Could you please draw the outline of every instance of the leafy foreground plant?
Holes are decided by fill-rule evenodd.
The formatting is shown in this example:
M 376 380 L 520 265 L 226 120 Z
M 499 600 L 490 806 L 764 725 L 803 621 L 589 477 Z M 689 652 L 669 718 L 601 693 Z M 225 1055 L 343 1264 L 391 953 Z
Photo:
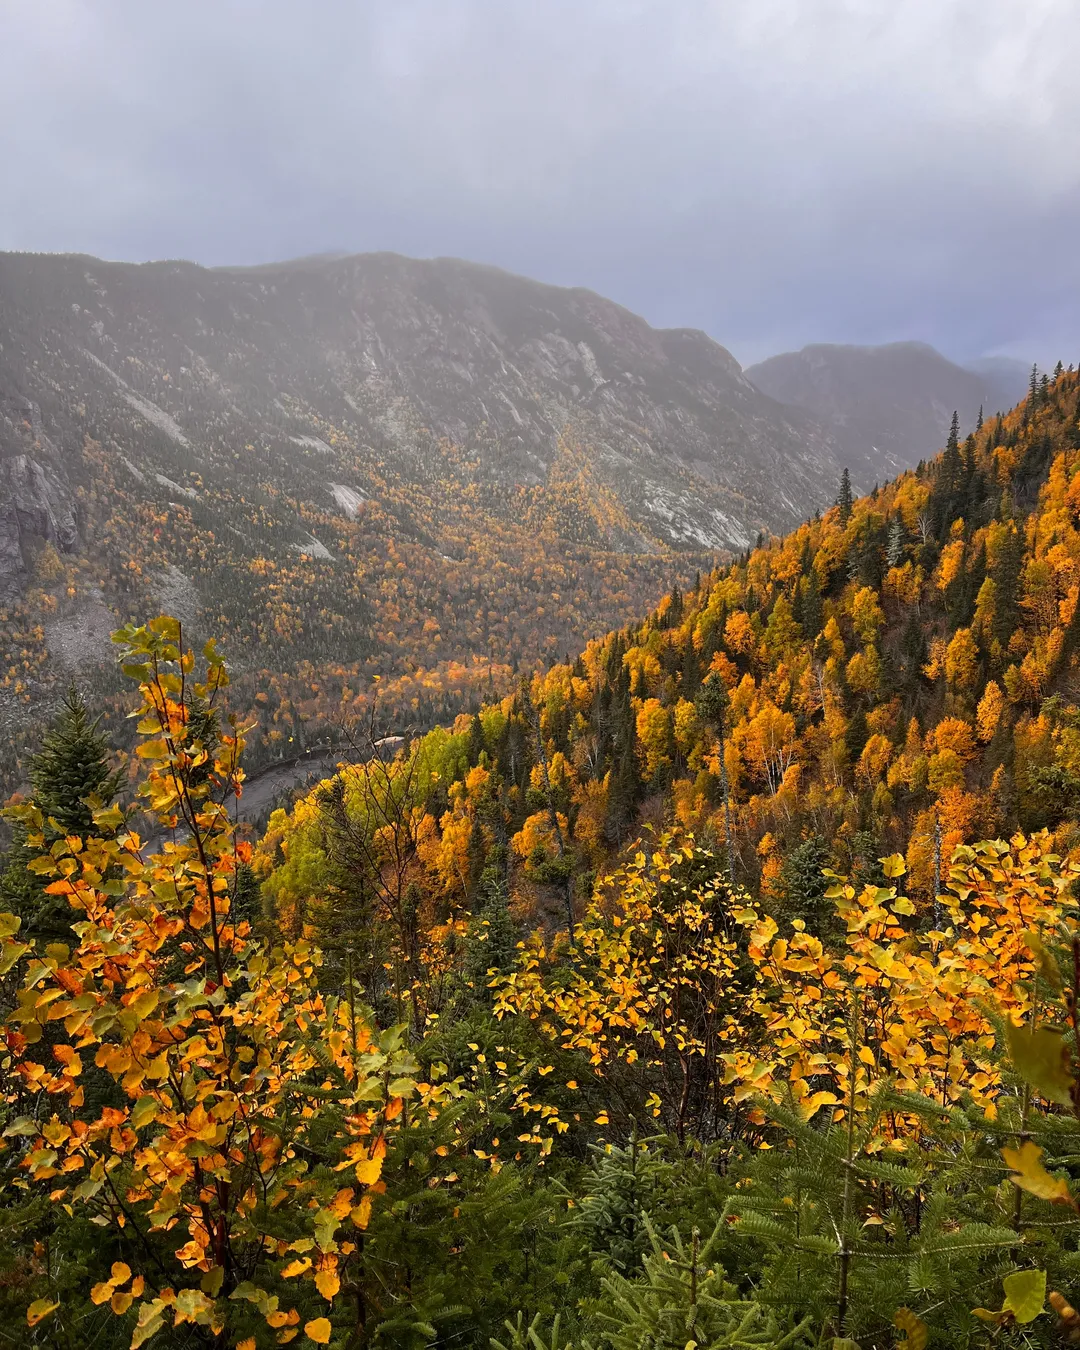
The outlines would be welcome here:
M 400 1028 L 379 1034 L 365 1021 L 351 992 L 327 996 L 317 989 L 318 953 L 302 940 L 269 950 L 230 917 L 237 872 L 248 851 L 236 838 L 226 803 L 240 791 L 243 731 L 220 728 L 216 709 L 228 675 L 211 642 L 201 679 L 175 620 L 121 630 L 126 673 L 140 682 L 139 756 L 147 765 L 139 796 L 174 839 L 152 858 L 117 806 L 94 810 L 95 835 L 62 835 L 34 804 L 17 813 L 28 845 L 40 852 L 29 868 L 74 910 L 75 947 L 53 942 L 41 952 L 19 938 L 19 919 L 0 915 L 0 967 L 13 1001 L 3 1059 L 8 1148 L 17 1150 L 12 1185 L 27 1191 L 46 1185 L 51 1203 L 121 1239 L 125 1254 L 91 1290 L 91 1301 L 132 1323 L 130 1345 L 138 1348 L 165 1326 L 194 1328 L 246 1350 L 296 1339 L 327 1345 L 336 1328 L 364 1326 L 363 1235 L 379 1196 L 388 1146 L 404 1132 L 428 1125 L 459 1092 L 458 1085 L 421 1083 Z M 56 1345 L 72 1335 L 59 1298 L 49 1292 L 28 1309 L 29 1326 L 54 1317 Z

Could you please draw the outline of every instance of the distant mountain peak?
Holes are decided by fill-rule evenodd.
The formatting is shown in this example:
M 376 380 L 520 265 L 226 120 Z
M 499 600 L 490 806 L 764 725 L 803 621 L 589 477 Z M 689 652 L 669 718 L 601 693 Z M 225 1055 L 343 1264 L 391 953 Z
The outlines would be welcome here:
M 744 375 L 761 391 L 784 403 L 811 413 L 831 428 L 843 459 L 864 487 L 935 453 L 945 443 L 953 411 L 958 412 L 963 430 L 973 430 L 980 408 L 986 413 L 1013 406 L 1026 389 L 1026 374 L 1018 385 L 1016 371 L 1002 368 L 995 371 L 963 367 L 921 340 L 906 340 L 871 346 L 851 344 L 810 344 L 795 352 L 783 353 L 747 368 Z

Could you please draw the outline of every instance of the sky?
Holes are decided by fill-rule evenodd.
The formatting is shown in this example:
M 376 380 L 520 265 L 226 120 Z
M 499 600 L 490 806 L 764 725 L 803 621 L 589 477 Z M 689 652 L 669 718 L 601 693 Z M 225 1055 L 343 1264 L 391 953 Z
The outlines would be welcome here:
M 264 262 L 325 251 L 392 250 L 416 256 L 462 256 L 560 284 L 590 286 L 661 325 L 702 327 L 745 363 L 810 342 L 929 341 L 958 360 L 1002 352 L 1046 364 L 1080 359 L 1080 4 L 1075 0 L 182 0 L 0 0 L 0 249 L 83 252 L 114 259 L 188 258 L 208 265 Z

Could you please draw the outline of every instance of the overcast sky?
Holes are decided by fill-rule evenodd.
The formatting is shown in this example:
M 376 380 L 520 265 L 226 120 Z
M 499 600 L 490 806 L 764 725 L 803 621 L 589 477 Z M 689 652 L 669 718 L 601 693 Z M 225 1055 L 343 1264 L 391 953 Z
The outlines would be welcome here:
M 389 249 L 416 255 L 456 254 L 559 283 L 588 285 L 661 324 L 703 327 L 745 362 L 811 341 L 873 342 L 918 336 L 961 358 L 1002 351 L 1042 361 L 1080 359 L 1080 3 L 1076 0 L 190 0 L 0 0 L 0 249 L 70 250 L 129 260 L 180 256 L 209 264 L 265 261 L 327 250 Z

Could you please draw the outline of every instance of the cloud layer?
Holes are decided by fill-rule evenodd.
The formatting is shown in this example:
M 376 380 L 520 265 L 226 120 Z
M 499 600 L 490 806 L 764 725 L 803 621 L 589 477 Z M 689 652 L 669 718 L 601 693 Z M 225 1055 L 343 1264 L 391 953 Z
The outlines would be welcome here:
M 182 255 L 206 263 L 265 261 L 329 249 L 455 254 L 606 293 L 661 324 L 703 326 L 745 361 L 809 341 L 876 341 L 919 336 L 962 358 L 1002 349 L 1047 360 L 1080 358 L 1080 157 L 1075 144 L 1080 118 L 1080 7 L 1072 0 L 566 0 L 190 0 L 166 7 L 132 0 L 0 0 L 6 76 L 0 84 L 0 248 L 80 251 L 128 259 Z

